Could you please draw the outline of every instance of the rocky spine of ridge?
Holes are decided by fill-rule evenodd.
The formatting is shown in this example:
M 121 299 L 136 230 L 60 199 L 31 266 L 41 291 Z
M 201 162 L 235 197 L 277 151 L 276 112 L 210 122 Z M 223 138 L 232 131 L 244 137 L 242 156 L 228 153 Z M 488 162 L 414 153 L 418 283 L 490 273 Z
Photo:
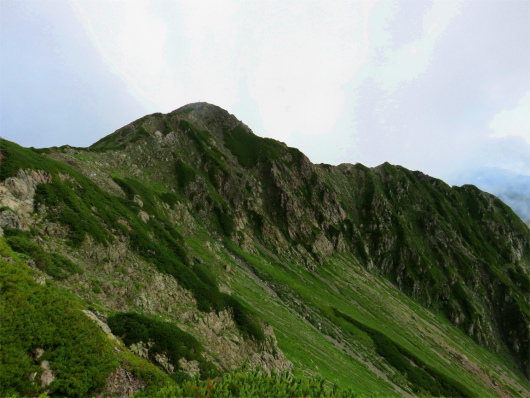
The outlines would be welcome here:
M 168 114 L 152 114 L 127 125 L 88 148 L 62 148 L 43 151 L 43 156 L 57 160 L 78 170 L 107 193 L 123 198 L 146 224 L 164 217 L 181 228 L 186 237 L 204 230 L 223 246 L 225 238 L 247 253 L 266 251 L 277 258 L 313 272 L 325 267 L 331 255 L 350 254 L 370 272 L 382 275 L 419 303 L 438 311 L 481 345 L 499 351 L 505 344 L 523 370 L 529 370 L 529 304 L 530 231 L 512 211 L 498 199 L 471 186 L 450 187 L 441 180 L 386 163 L 375 168 L 346 164 L 336 166 L 312 164 L 300 151 L 277 141 L 256 137 L 247 126 L 222 109 L 205 103 L 187 105 Z M 182 322 L 191 320 L 206 347 L 217 353 L 228 350 L 234 357 L 216 359 L 228 369 L 254 354 L 257 363 L 267 368 L 288 368 L 292 366 L 278 350 L 271 331 L 267 331 L 270 342 L 261 346 L 243 340 L 227 313 L 204 316 L 193 307 L 195 299 L 170 278 L 148 270 L 147 262 L 132 250 L 128 238 L 120 238 L 112 245 L 100 244 L 88 232 L 79 250 L 81 260 L 108 273 L 118 272 L 118 263 L 125 263 L 129 269 L 119 280 L 124 286 L 105 286 L 105 305 L 117 311 L 140 308 L 152 315 L 178 304 L 183 307 L 172 316 Z M 66 251 L 71 228 L 58 221 L 45 221 L 56 209 L 34 202 L 35 189 L 51 182 L 49 174 L 37 168 L 6 179 L 1 183 L 0 226 L 25 230 L 40 228 L 51 237 L 53 249 Z M 140 287 L 141 295 L 126 286 L 143 278 L 156 281 L 149 287 Z M 61 180 L 75 188 L 80 185 L 70 175 L 58 173 Z M 189 252 L 185 261 L 193 267 L 204 261 Z M 155 198 L 143 193 L 142 187 L 155 187 L 158 193 Z M 118 220 L 128 229 L 128 220 Z M 217 247 L 211 247 L 213 253 L 222 253 Z M 116 231 L 107 228 L 109 234 L 118 236 Z
M 134 153 L 139 169 L 158 164 L 157 159 L 166 159 L 168 164 L 152 177 L 180 186 L 191 201 L 202 208 L 196 216 L 207 222 L 216 211 L 208 199 L 211 188 L 226 200 L 228 213 L 233 217 L 235 228 L 231 236 L 243 250 L 253 251 L 253 242 L 257 241 L 282 257 L 311 269 L 325 265 L 327 256 L 347 251 L 354 254 L 371 271 L 385 275 L 405 292 L 426 306 L 439 308 L 455 326 L 460 326 L 481 345 L 495 349 L 505 342 L 524 369 L 528 367 L 529 334 L 528 285 L 530 231 L 511 210 L 498 199 L 471 186 L 451 187 L 440 180 L 389 163 L 370 169 L 359 164 L 334 166 L 313 164 L 299 151 L 276 141 L 255 136 L 247 126 L 222 109 L 205 103 L 186 105 L 167 115 L 157 114 L 141 119 L 96 143 L 91 148 L 112 148 L 125 145 Z M 188 180 L 171 170 L 179 165 L 191 166 L 195 180 Z M 141 145 L 134 146 L 139 135 L 150 142 L 153 152 L 141 152 Z

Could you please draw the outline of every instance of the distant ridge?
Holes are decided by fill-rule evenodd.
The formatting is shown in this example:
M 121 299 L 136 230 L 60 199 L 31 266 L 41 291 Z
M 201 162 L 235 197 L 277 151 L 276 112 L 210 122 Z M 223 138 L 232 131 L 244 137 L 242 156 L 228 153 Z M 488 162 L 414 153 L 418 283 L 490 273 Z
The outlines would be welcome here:
M 505 202 L 473 185 L 451 186 L 436 178 L 387 163 L 371 168 L 359 164 L 315 165 L 299 150 L 272 139 L 256 136 L 249 127 L 220 107 L 195 102 L 167 114 L 156 113 L 142 117 L 85 148 L 27 149 L 5 140 L 0 140 L 0 264 L 4 286 L 0 303 L 10 310 L 0 311 L 2 367 L 9 366 L 10 372 L 0 388 L 0 395 L 52 393 L 73 396 L 108 394 L 163 396 L 220 388 L 231 380 L 247 380 L 222 391 L 251 394 L 248 386 L 270 384 L 269 371 L 282 372 L 281 380 L 292 380 L 285 371 L 304 378 L 299 387 L 306 397 L 336 391 L 336 396 L 377 393 L 383 396 L 527 396 L 530 361 L 530 230 Z M 74 340 L 78 332 L 86 347 L 100 347 L 101 356 L 86 354 Z M 84 327 L 88 315 L 96 327 Z M 73 342 L 65 353 L 63 338 Z

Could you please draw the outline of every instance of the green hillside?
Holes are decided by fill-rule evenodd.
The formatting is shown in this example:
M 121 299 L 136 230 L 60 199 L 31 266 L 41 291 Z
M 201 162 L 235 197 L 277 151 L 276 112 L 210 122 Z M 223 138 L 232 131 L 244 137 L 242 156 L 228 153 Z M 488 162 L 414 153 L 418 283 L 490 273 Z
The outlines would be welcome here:
M 452 187 L 437 179 L 387 163 L 375 168 L 346 164 L 338 166 L 312 164 L 300 151 L 274 140 L 257 137 L 242 122 L 218 107 L 198 102 L 169 113 L 145 116 L 86 148 L 27 149 L 7 141 L 0 141 L 0 218 L 2 253 L 2 335 L 2 394 L 89 396 L 100 391 L 109 396 L 210 394 L 210 390 L 220 394 L 314 396 L 432 396 L 523 397 L 529 394 L 530 230 L 501 200 L 472 186 Z M 40 381 L 47 360 L 55 381 L 45 385 Z M 65 342 L 85 350 L 69 349 Z M 89 310 L 96 322 L 82 313 Z M 46 352 L 36 358 L 37 347 Z

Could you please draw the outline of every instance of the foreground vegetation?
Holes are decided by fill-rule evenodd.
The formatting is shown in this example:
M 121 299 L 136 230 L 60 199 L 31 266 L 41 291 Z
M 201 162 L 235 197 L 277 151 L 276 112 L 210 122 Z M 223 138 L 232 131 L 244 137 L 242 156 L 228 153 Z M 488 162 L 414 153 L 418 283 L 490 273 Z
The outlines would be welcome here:
M 200 380 L 196 377 L 181 384 L 169 386 L 150 392 L 149 396 L 163 398 L 168 397 L 227 397 L 245 397 L 249 398 L 270 397 L 300 397 L 323 398 L 327 397 L 346 398 L 363 397 L 352 389 L 342 390 L 335 384 L 331 387 L 326 385 L 326 381 L 320 377 L 309 379 L 298 378 L 287 372 L 281 372 L 277 374 L 273 371 L 269 374 L 261 372 L 259 368 L 252 371 L 248 370 L 246 364 L 232 372 L 225 373 L 220 377 Z M 143 393 L 139 393 L 137 397 L 148 397 Z
M 15 394 L 32 395 L 42 391 L 39 380 L 44 370 L 38 365 L 44 361 L 49 362 L 55 378 L 48 387 L 50 392 L 68 396 L 85 396 L 90 393 L 99 391 L 104 387 L 107 376 L 117 367 L 118 363 L 112 352 L 112 346 L 99 329 L 81 310 L 81 306 L 70 293 L 47 283 L 41 284 L 37 283 L 23 263 L 12 264 L 0 260 L 0 362 L 1 366 L 0 389 L 0 396 Z M 0 237 L 0 251 L 3 257 L 10 255 L 10 249 Z

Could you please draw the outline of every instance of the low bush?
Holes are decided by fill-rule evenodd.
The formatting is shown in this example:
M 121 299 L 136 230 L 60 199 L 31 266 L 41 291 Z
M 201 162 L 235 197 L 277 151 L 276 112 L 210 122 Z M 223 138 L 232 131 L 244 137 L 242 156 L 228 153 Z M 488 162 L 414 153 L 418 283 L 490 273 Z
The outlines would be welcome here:
M 261 371 L 259 367 L 251 371 L 244 366 L 216 378 L 208 378 L 202 381 L 197 378 L 188 379 L 185 377 L 179 380 L 178 385 L 168 385 L 163 388 L 149 391 L 150 397 L 257 397 L 333 397 L 340 398 L 355 397 L 360 398 L 363 397 L 351 389 L 343 389 L 335 384 L 330 386 L 323 378 L 317 377 L 308 379 L 298 378 L 287 372 L 281 372 L 277 373 L 272 370 L 270 375 Z M 147 397 L 146 392 L 139 392 L 138 397 Z
M 28 236 L 18 235 L 6 237 L 6 240 L 13 250 L 27 255 L 33 259 L 37 268 L 48 274 L 54 278 L 59 280 L 64 279 L 75 273 L 81 273 L 83 272 L 81 268 L 66 258 L 56 253 L 51 253 L 47 252 L 38 244 L 28 239 Z
M 275 140 L 268 138 L 261 138 L 248 131 L 241 125 L 233 129 L 224 133 L 225 143 L 226 146 L 238 160 L 240 164 L 246 168 L 251 168 L 261 161 L 268 161 L 277 159 L 284 148 L 282 144 Z
M 108 324 L 114 334 L 121 337 L 127 346 L 141 342 L 146 343 L 154 343 L 149 349 L 149 355 L 152 361 L 156 361 L 155 354 L 164 354 L 177 371 L 180 369 L 179 361 L 182 357 L 190 361 L 194 360 L 198 361 L 201 368 L 208 371 L 213 374 L 217 375 L 218 371 L 216 367 L 212 364 L 208 364 L 201 354 L 204 350 L 201 344 L 191 335 L 183 331 L 174 324 L 147 317 L 147 316 L 131 312 L 129 313 L 119 313 L 108 318 Z M 206 377 L 208 372 L 201 372 L 201 377 Z
M 165 203 L 171 206 L 174 206 L 178 201 L 178 197 L 176 194 L 169 192 L 166 192 L 159 194 L 160 199 Z
M 216 217 L 222 232 L 225 236 L 230 237 L 232 234 L 234 230 L 234 225 L 233 216 L 229 214 L 224 210 L 222 209 L 216 208 L 215 211 Z
M 176 162 L 175 170 L 177 178 L 177 185 L 180 190 L 184 191 L 186 187 L 189 183 L 194 182 L 196 179 L 197 172 L 191 167 L 186 164 L 180 160 Z
M 46 387 L 51 393 L 63 396 L 80 396 L 95 395 L 104 387 L 106 378 L 118 365 L 113 355 L 112 346 L 96 324 L 81 311 L 81 306 L 63 291 L 50 284 L 38 285 L 31 276 L 30 271 L 22 264 L 8 264 L 0 259 L 0 366 L 1 370 L 0 385 L 0 396 L 19 394 L 24 395 L 33 395 L 43 391 L 39 383 L 33 381 L 29 376 L 36 372 L 35 380 L 39 380 L 42 372 L 39 363 L 48 360 L 55 380 Z M 38 347 L 45 352 L 40 358 L 36 358 L 35 351 Z

